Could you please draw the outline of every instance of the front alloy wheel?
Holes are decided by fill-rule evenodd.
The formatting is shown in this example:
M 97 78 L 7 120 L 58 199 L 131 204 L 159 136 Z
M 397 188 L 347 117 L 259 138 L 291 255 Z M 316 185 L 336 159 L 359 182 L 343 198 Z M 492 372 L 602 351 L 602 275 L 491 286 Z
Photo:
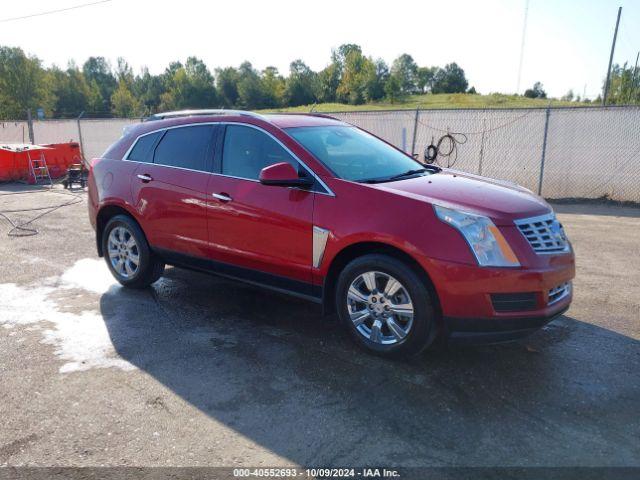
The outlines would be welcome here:
M 417 268 L 397 258 L 381 254 L 368 254 L 353 260 L 345 266 L 339 275 L 335 291 L 336 308 L 341 321 L 347 326 L 356 342 L 371 352 L 388 357 L 409 357 L 418 354 L 432 343 L 437 333 L 435 314 L 426 276 L 421 276 Z
M 390 345 L 403 341 L 409 333 L 413 324 L 414 310 L 410 295 L 400 281 L 388 274 L 376 271 L 368 271 L 358 276 L 350 285 L 347 295 L 347 306 L 350 318 L 357 331 L 365 338 L 372 342 L 385 345 Z

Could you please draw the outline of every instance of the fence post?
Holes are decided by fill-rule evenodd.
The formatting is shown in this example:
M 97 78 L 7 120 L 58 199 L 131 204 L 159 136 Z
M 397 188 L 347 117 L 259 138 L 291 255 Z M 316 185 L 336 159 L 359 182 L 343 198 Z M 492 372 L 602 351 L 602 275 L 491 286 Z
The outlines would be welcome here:
M 415 148 L 416 142 L 417 130 L 419 111 L 419 107 L 417 107 L 416 110 L 414 121 L 412 144 L 411 152 L 412 158 L 415 154 Z
M 77 118 L 77 124 L 79 139 L 81 158 L 80 160 L 84 163 L 85 159 L 84 154 L 84 147 L 82 134 L 81 123 L 81 119 L 85 113 L 86 112 L 82 111 Z
M 542 189 L 545 163 L 547 142 L 548 132 L 549 119 L 550 115 L 550 106 L 548 106 L 546 110 L 544 132 L 541 157 L 540 172 L 538 187 L 538 195 L 542 196 Z
M 479 155 L 478 174 L 478 175 L 482 175 L 483 156 L 484 152 L 485 130 L 486 132 L 486 118 L 483 118 L 483 127 L 481 139 L 481 143 Z
M 29 140 L 31 144 L 35 144 L 34 132 L 33 125 L 33 121 L 31 111 L 31 109 L 27 109 L 27 114 L 28 132 Z

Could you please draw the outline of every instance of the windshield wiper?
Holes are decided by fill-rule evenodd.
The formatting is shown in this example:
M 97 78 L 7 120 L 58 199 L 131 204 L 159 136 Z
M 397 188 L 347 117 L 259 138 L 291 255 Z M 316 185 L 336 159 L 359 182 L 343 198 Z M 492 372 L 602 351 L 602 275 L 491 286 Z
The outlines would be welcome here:
M 417 169 L 409 170 L 407 171 L 393 176 L 388 178 L 389 182 L 390 181 L 403 178 L 409 176 L 414 175 L 420 173 L 426 172 L 428 170 L 425 168 L 421 168 Z
M 419 169 L 415 169 L 409 170 L 404 172 L 390 177 L 368 179 L 360 181 L 363 183 L 382 183 L 396 180 L 428 171 L 430 170 L 426 168 L 421 168 Z

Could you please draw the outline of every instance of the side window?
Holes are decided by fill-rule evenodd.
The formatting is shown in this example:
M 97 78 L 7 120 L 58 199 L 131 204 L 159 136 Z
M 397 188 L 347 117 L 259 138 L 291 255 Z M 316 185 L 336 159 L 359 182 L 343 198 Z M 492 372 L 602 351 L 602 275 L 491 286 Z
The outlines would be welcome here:
M 259 173 L 264 167 L 281 162 L 288 162 L 298 170 L 299 166 L 297 161 L 279 144 L 268 135 L 254 128 L 238 125 L 228 125 L 226 129 L 222 157 L 222 174 L 231 176 L 255 180 L 259 179 Z
M 152 162 L 152 148 L 155 144 L 156 140 L 160 137 L 163 132 L 155 132 L 138 138 L 133 148 L 127 158 L 129 160 L 148 163 Z
M 211 125 L 202 125 L 200 126 L 192 126 L 169 129 L 155 149 L 154 162 L 157 164 L 178 167 L 202 171 L 207 171 L 207 155 L 212 138 L 213 128 Z

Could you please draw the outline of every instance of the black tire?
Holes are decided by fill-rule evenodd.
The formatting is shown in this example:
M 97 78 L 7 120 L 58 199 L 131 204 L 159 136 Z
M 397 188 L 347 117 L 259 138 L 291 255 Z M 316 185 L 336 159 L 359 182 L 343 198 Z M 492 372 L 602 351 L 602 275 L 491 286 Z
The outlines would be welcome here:
M 150 249 L 145 235 L 137 223 L 130 217 L 126 215 L 116 215 L 109 220 L 102 234 L 102 250 L 109 269 L 118 282 L 126 287 L 138 289 L 147 287 L 158 280 L 164 272 L 165 264 Z M 114 268 L 109 253 L 108 244 L 110 233 L 118 227 L 123 227 L 135 239 L 139 261 L 137 271 L 129 277 L 125 277 Z
M 338 279 L 335 299 L 336 307 L 340 320 L 346 325 L 355 341 L 369 352 L 388 358 L 409 358 L 417 355 L 428 347 L 436 337 L 437 328 L 432 299 L 424 282 L 410 267 L 400 260 L 386 255 L 376 254 L 372 254 L 363 256 L 352 261 L 342 270 Z M 347 295 L 350 287 L 354 281 L 364 273 L 373 271 L 388 275 L 400 282 L 409 296 L 414 310 L 413 322 L 406 335 L 402 340 L 395 339 L 397 343 L 385 344 L 372 341 L 359 331 L 351 319 L 347 302 Z M 393 333 L 389 328 L 382 326 L 389 334 Z M 372 321 L 374 317 L 369 317 L 367 321 Z

